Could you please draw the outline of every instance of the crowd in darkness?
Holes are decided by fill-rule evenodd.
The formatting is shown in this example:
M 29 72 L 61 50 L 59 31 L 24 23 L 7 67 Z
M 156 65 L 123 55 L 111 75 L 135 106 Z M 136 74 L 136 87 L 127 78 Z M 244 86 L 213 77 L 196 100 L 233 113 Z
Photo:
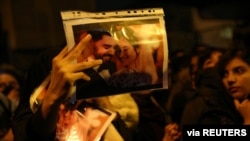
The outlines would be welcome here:
M 204 44 L 195 44 L 190 53 L 179 50 L 173 52 L 169 51 L 168 66 L 168 89 L 154 90 L 139 92 L 135 92 L 112 96 L 96 97 L 77 101 L 72 103 L 68 103 L 69 93 L 71 86 L 80 79 L 91 83 L 91 78 L 100 79 L 100 85 L 105 86 L 107 82 L 114 87 L 118 85 L 124 88 L 146 84 L 156 84 L 159 80 L 153 61 L 153 54 L 147 54 L 147 60 L 150 67 L 141 65 L 138 62 L 142 61 L 142 51 L 139 45 L 132 44 L 136 37 L 119 35 L 118 42 L 113 38 L 111 33 L 104 31 L 84 31 L 84 35 L 80 37 L 75 46 L 72 50 L 68 52 L 67 48 L 50 49 L 41 53 L 30 67 L 25 74 L 20 74 L 17 68 L 4 64 L 0 68 L 0 140 L 7 141 L 23 141 L 38 140 L 45 141 L 60 140 L 60 141 L 69 139 L 73 134 L 75 138 L 87 139 L 90 129 L 84 130 L 76 130 L 79 125 L 85 126 L 89 124 L 86 119 L 77 125 L 72 121 L 78 121 L 75 116 L 80 107 L 83 111 L 88 105 L 93 105 L 114 111 L 117 115 L 105 131 L 100 140 L 107 141 L 175 141 L 184 140 L 183 136 L 183 126 L 188 125 L 250 125 L 250 87 L 250 52 L 249 47 L 250 31 L 248 25 L 235 27 L 232 44 L 226 48 L 211 46 Z M 42 93 L 38 95 L 33 95 L 34 91 L 43 81 L 48 75 L 50 79 Z M 59 129 L 58 119 L 65 119 L 70 120 L 71 125 L 65 121 L 61 121 L 60 130 Z M 120 68 L 114 67 L 115 63 L 111 62 L 113 56 L 118 63 Z M 71 63 L 76 58 L 78 62 L 76 65 Z M 138 79 L 131 79 L 131 74 Z M 94 89 L 94 87 L 89 87 L 84 90 L 90 89 Z M 124 30 L 131 31 L 124 26 Z M 31 98 L 36 99 L 31 102 Z M 36 107 L 29 106 L 34 104 Z M 67 108 L 68 104 L 72 107 Z M 97 89 L 98 93 L 102 91 Z M 91 77 L 87 75 L 91 73 Z M 113 80 L 105 78 L 113 78 Z
M 169 94 L 166 104 L 166 108 L 176 126 L 175 134 L 172 139 L 176 139 L 180 140 L 183 139 L 180 135 L 183 128 L 187 125 L 249 125 L 249 89 L 248 85 L 249 77 L 249 57 L 247 57 L 249 52 L 248 46 L 249 46 L 249 25 L 241 25 L 235 28 L 232 45 L 226 48 L 204 45 L 206 44 L 197 44 L 189 55 L 180 50 L 176 51 L 170 59 L 171 76 Z

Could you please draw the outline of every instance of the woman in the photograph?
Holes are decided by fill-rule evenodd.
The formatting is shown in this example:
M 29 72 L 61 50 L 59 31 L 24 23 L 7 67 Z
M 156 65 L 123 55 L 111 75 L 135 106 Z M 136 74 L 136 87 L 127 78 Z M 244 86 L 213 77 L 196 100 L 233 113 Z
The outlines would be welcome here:
M 135 35 L 133 29 L 127 26 L 116 26 L 112 28 L 112 33 L 114 37 L 114 38 L 118 39 L 118 46 L 115 47 L 116 52 L 115 54 L 117 58 L 116 62 L 118 71 L 128 70 L 132 70 L 136 72 L 149 74 L 151 77 L 151 84 L 157 84 L 159 81 L 155 64 L 153 56 L 152 49 L 141 45 Z

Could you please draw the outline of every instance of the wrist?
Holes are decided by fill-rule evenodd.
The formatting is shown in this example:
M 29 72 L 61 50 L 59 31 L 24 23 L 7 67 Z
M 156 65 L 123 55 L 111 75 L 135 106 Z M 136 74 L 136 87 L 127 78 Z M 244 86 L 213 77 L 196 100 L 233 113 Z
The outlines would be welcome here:
M 62 102 L 62 100 L 61 100 L 57 97 L 53 95 L 49 95 L 51 96 L 46 96 L 43 101 L 42 104 L 41 111 L 42 109 L 42 114 L 45 118 L 46 117 L 50 114 L 54 112 L 57 113 L 58 110 L 60 105 Z

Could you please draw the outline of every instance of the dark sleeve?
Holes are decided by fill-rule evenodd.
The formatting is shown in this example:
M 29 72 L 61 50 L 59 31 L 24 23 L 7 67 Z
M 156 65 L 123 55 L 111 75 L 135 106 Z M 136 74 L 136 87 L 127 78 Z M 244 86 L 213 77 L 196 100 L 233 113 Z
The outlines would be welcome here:
M 201 87 L 202 86 L 204 87 L 208 87 L 212 89 L 221 89 L 219 88 L 223 87 L 223 82 L 222 84 L 221 78 L 218 72 L 217 68 L 206 68 L 208 69 L 201 70 L 198 74 L 196 79 L 196 83 L 197 87 Z
M 220 94 L 220 90 L 223 86 L 220 78 L 216 68 L 208 68 L 199 72 L 196 81 L 197 84 L 196 95 L 192 100 L 188 101 L 188 102 L 184 109 L 181 121 L 181 124 L 184 125 L 204 124 L 212 123 L 215 121 L 210 120 L 206 115 L 206 119 L 203 118 L 203 113 L 207 112 L 208 108 L 213 106 L 218 100 L 218 95 L 216 94 Z M 211 102 L 212 100 L 212 106 L 211 104 L 209 105 L 210 100 Z
M 187 102 L 187 104 L 185 105 L 181 119 L 181 123 L 182 127 L 184 125 L 194 125 L 198 123 L 199 118 L 202 114 L 202 111 L 203 113 L 205 106 L 204 108 L 205 104 L 203 101 L 201 97 L 198 96 L 193 99 Z
M 30 96 L 35 88 L 44 80 L 49 73 L 51 69 L 51 61 L 53 57 L 56 53 L 57 54 L 59 50 L 58 49 L 56 50 L 52 50 L 46 51 L 42 53 L 35 59 L 27 72 L 26 79 L 25 77 L 24 91 L 17 109 L 12 122 L 12 129 L 14 134 L 15 140 L 15 141 L 40 140 L 44 140 L 49 141 L 53 135 L 41 135 L 43 136 L 36 134 L 36 133 L 34 129 L 37 128 L 36 123 L 42 122 L 41 117 L 41 113 L 39 109 L 35 114 L 31 111 L 29 102 Z

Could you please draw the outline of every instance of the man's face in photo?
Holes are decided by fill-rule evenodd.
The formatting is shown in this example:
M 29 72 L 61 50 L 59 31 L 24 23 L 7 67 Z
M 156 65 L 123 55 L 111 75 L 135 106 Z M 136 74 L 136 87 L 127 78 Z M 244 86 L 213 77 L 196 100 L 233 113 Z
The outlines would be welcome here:
M 101 40 L 95 42 L 94 45 L 94 54 L 96 59 L 102 59 L 104 62 L 111 61 L 113 56 L 115 52 L 114 47 L 117 43 L 115 39 L 112 37 L 107 35 L 103 35 Z

